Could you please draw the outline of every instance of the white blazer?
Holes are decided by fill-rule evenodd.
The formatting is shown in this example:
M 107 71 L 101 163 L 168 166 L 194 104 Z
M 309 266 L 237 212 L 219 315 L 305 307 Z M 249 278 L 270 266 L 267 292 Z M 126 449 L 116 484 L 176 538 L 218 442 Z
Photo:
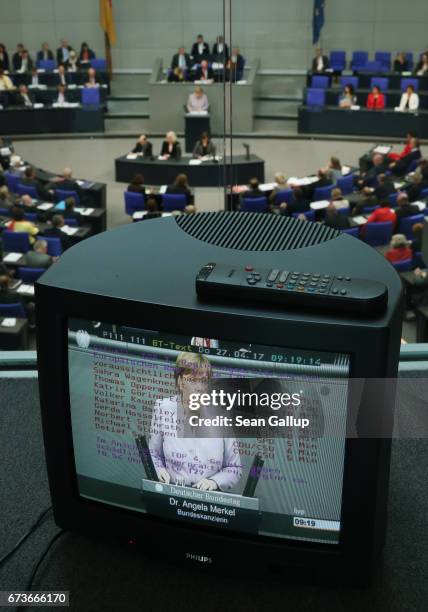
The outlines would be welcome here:
M 413 93 L 410 95 L 409 104 L 409 110 L 417 110 L 419 107 L 419 97 L 417 93 Z M 402 112 L 406 109 L 406 105 L 408 97 L 408 93 L 404 92 L 401 97 L 401 99 L 399 108 Z

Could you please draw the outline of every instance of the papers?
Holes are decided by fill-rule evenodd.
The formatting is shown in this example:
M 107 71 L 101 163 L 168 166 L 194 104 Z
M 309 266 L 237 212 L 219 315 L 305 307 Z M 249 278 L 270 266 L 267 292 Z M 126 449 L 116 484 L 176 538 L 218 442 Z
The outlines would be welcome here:
M 240 80 L 235 83 L 238 85 L 242 85 L 247 84 L 247 80 Z
M 190 159 L 189 161 L 189 165 L 197 166 L 202 164 L 202 160 L 200 159 Z
M 307 177 L 300 178 L 294 177 L 290 177 L 287 182 L 288 185 L 303 186 L 309 185 L 319 180 L 317 176 L 311 176 Z
M 169 158 L 165 156 L 160 156 L 162 155 L 158 156 L 158 160 L 163 161 L 165 161 Z
M 3 261 L 7 263 L 13 263 L 19 261 L 23 255 L 22 253 L 9 252 L 3 259 Z
M 39 205 L 38 204 L 37 209 L 44 211 L 51 209 L 54 205 L 50 203 L 43 203 Z
M 355 111 L 361 110 L 359 109 L 362 108 L 358 105 L 351 105 L 350 110 Z
M 37 71 L 38 74 L 41 74 L 46 72 L 46 70 L 44 69 L 38 68 Z M 54 70 L 54 72 L 58 72 L 58 70 Z
M 159 190 L 159 194 L 165 194 L 167 189 L 167 185 L 162 185 Z
M 34 287 L 33 285 L 25 284 L 21 284 L 19 288 L 17 289 L 17 293 L 25 295 L 34 296 Z
M 311 203 L 310 206 L 311 209 L 316 211 L 326 209 L 329 205 L 329 201 L 327 200 L 323 200 L 319 201 L 316 201 Z
M 138 155 L 139 154 L 133 153 L 129 153 L 126 157 L 126 159 L 133 160 L 137 159 Z
M 379 145 L 373 149 L 373 153 L 377 153 L 379 154 L 386 155 L 390 152 L 392 147 L 389 146 Z
M 188 112 L 188 115 L 195 116 L 206 116 L 209 114 L 207 110 L 194 110 Z
M 34 109 L 39 109 L 44 107 L 44 104 L 42 103 L 34 103 L 33 106 Z
M 394 182 L 393 184 L 395 189 L 398 190 L 400 190 L 403 186 L 406 183 L 402 182 Z
M 77 227 L 73 227 L 67 226 L 66 225 L 61 228 L 61 231 L 70 236 L 75 235 L 73 234 L 77 233 L 78 229 Z
M 67 88 L 71 90 L 73 89 L 77 89 L 77 84 L 70 84 L 66 87 L 69 87 Z
M 417 202 L 413 202 L 412 205 L 418 206 L 418 207 L 420 211 L 425 210 L 426 206 L 426 203 L 422 201 L 415 201 Z
M 92 214 L 93 213 L 95 209 L 93 208 L 75 208 L 75 211 L 79 213 L 84 216 L 88 216 Z
M 136 211 L 132 216 L 133 220 L 139 220 L 143 218 L 147 213 L 146 211 Z
M 359 226 L 363 225 L 367 223 L 367 221 L 366 217 L 362 216 L 355 216 L 354 218 L 353 216 L 353 221 Z
M 4 147 L 0 148 L 0 155 L 4 157 L 7 157 L 11 155 L 12 153 L 9 147 Z
M 212 65 L 212 69 L 215 70 L 223 70 L 225 64 L 217 62 L 213 62 Z
M 267 183 L 265 184 L 261 184 L 260 183 L 259 188 L 262 192 L 266 192 L 271 191 L 277 187 L 276 183 Z
M 343 165 L 342 168 L 342 174 L 343 176 L 348 175 L 351 171 L 351 167 Z
M 15 327 L 16 323 L 17 323 L 17 319 L 15 318 L 9 317 L 11 318 L 4 318 L 0 325 L 3 327 L 9 327 L 7 328 Z

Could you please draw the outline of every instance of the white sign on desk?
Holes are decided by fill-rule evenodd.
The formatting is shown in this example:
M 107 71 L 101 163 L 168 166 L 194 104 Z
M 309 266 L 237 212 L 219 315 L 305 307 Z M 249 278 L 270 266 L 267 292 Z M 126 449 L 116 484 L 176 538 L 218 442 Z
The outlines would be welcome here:
M 7 263 L 13 263 L 18 261 L 24 255 L 21 253 L 9 252 L 3 259 L 3 261 Z
M 17 320 L 18 319 L 10 317 L 8 318 L 4 318 L 2 322 L 1 321 L 1 326 L 11 328 L 11 327 L 15 327 Z

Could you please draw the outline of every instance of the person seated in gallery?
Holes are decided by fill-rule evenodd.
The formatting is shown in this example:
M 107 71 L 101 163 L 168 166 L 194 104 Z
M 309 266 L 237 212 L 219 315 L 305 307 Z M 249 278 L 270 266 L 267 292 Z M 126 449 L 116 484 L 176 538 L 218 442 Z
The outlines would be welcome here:
M 209 110 L 209 103 L 207 95 L 203 91 L 202 87 L 196 85 L 194 92 L 189 95 L 186 107 L 189 113 L 206 112 Z
M 86 42 L 82 42 L 78 60 L 80 66 L 84 66 L 89 64 L 91 60 L 96 58 L 94 57 L 96 57 L 94 52 L 89 46 Z
M 144 177 L 140 172 L 133 177 L 130 184 L 128 185 L 127 190 L 129 192 L 137 193 L 142 195 L 145 196 L 146 192 L 146 190 L 144 184 Z
M 88 79 L 84 86 L 87 88 L 96 88 L 100 86 L 100 82 L 97 78 L 97 74 L 95 69 L 91 67 L 91 68 L 88 69 Z
M 428 74 L 428 53 L 423 53 L 420 60 L 416 66 L 415 73 L 418 76 L 424 76 Z
M 200 159 L 208 156 L 213 157 L 216 155 L 216 148 L 214 144 L 210 138 L 209 132 L 202 132 L 200 139 L 196 143 L 193 152 L 193 158 Z
M 379 86 L 375 85 L 372 89 L 371 93 L 368 96 L 366 104 L 367 109 L 374 110 L 380 110 L 385 108 L 385 98 L 383 93 L 381 93 Z
M 170 194 L 179 195 L 184 194 L 186 197 L 186 205 L 193 203 L 193 196 L 188 183 L 188 178 L 186 174 L 178 174 L 173 184 L 169 185 L 166 190 L 166 194 Z
M 312 62 L 312 72 L 317 73 L 323 72 L 328 69 L 330 66 L 328 58 L 325 54 L 324 56 L 321 48 L 316 48 L 315 56 Z
M 409 72 L 409 62 L 406 53 L 401 52 L 399 53 L 398 53 L 394 61 L 393 66 L 393 71 L 397 73 Z
M 54 60 L 54 55 L 52 51 L 49 46 L 49 42 L 45 42 L 41 44 L 41 49 L 38 51 L 36 56 L 37 62 L 43 61 Z
M 420 104 L 419 95 L 416 93 L 413 85 L 409 84 L 406 89 L 402 94 L 398 110 L 403 112 L 406 111 L 414 111 L 418 109 Z
M 344 88 L 342 93 L 339 98 L 339 108 L 350 108 L 357 104 L 357 99 L 354 88 L 352 84 L 347 84 Z
M 227 82 L 236 82 L 243 79 L 244 75 L 244 71 L 245 63 L 244 57 L 241 55 L 239 47 L 233 47 L 231 56 L 230 57 L 226 64 L 225 73 L 225 77 Z
M 413 257 L 413 253 L 410 247 L 410 244 L 405 235 L 401 234 L 396 234 L 392 236 L 389 247 L 385 254 L 386 259 L 392 263 L 412 259 Z
M 162 214 L 159 209 L 159 205 L 155 198 L 152 197 L 148 198 L 146 203 L 145 206 L 146 213 L 142 218 L 143 221 L 151 219 L 159 218 L 163 215 Z

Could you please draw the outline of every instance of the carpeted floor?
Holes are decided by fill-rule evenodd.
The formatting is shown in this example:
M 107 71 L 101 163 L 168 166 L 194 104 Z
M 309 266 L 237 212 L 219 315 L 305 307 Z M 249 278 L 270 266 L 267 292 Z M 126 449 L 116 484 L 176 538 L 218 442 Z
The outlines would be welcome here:
M 427 568 L 427 533 L 428 499 L 426 481 L 428 444 L 422 440 L 394 441 L 393 447 L 389 511 L 389 520 L 382 581 L 375 587 L 363 590 L 336 588 L 324 588 L 287 584 L 283 579 L 249 580 L 237 575 L 225 575 L 220 577 L 149 560 L 144 556 L 105 541 L 96 541 L 73 534 L 66 534 L 57 541 L 40 568 L 34 587 L 39 590 L 60 589 L 70 591 L 71 609 L 81 612 L 137 611 L 176 612 L 193 610 L 260 611 L 270 610 L 349 612 L 422 612 L 427 609 L 428 595 Z M 1 471 L 0 510 L 1 524 L 0 557 L 10 548 L 50 503 L 45 466 L 37 393 L 37 380 L 0 379 L 0 467 Z M 33 566 L 57 529 L 50 517 L 0 571 L 0 590 L 24 589 Z

